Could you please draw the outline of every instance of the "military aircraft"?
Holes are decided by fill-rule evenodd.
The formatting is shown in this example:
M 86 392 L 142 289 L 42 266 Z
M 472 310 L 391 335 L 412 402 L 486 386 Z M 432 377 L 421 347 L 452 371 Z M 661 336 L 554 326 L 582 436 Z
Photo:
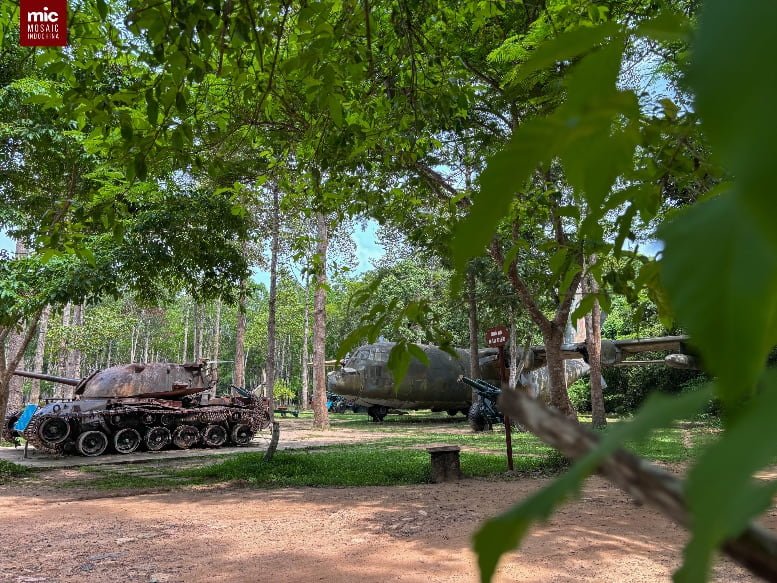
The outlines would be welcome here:
M 394 378 L 387 366 L 390 352 L 395 343 L 379 342 L 360 347 L 343 361 L 341 368 L 327 375 L 327 390 L 344 397 L 355 406 L 364 406 L 374 421 L 382 421 L 390 409 L 446 411 L 451 415 L 461 412 L 471 418 L 477 414 L 470 387 L 458 380 L 460 376 L 471 376 L 470 351 L 454 348 L 455 356 L 432 345 L 419 345 L 429 360 L 428 366 L 413 357 L 407 373 L 399 385 L 395 387 Z M 687 350 L 688 336 L 666 336 L 632 340 L 602 341 L 601 361 L 603 366 L 623 366 L 662 363 L 675 368 L 697 368 L 695 359 Z M 523 366 L 520 381 L 534 396 L 543 397 L 548 384 L 545 349 L 542 345 L 522 349 L 517 359 Z M 568 384 L 588 373 L 586 342 L 577 342 L 562 345 L 562 354 L 565 360 Z M 501 382 L 501 367 L 507 366 L 500 361 L 498 348 L 479 349 L 478 357 L 482 379 L 497 385 Z M 627 357 L 644 351 L 674 351 L 663 360 L 630 362 Z

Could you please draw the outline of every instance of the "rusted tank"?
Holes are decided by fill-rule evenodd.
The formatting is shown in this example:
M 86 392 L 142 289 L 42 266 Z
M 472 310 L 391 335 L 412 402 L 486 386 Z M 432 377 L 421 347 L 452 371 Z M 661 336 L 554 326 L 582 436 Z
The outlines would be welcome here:
M 269 400 L 235 387 L 235 396 L 210 398 L 209 391 L 216 385 L 206 362 L 188 364 L 157 363 L 121 365 L 98 371 L 82 379 L 72 379 L 22 371 L 15 372 L 19 376 L 42 379 L 75 387 L 73 400 L 49 400 L 34 412 L 26 426 L 13 429 L 23 412 L 16 412 L 7 417 L 3 426 L 3 438 L 10 440 L 21 435 L 38 450 L 61 454 L 76 453 L 87 456 L 97 456 L 110 451 L 127 455 L 140 449 L 155 451 L 171 446 L 184 449 L 196 446 L 219 447 L 228 444 L 247 445 L 257 432 L 268 427 L 271 421 Z

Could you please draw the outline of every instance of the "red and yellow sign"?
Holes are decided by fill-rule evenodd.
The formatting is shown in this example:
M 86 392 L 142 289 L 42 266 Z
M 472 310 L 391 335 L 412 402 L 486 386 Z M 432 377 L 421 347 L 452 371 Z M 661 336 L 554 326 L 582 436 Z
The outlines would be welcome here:
M 505 326 L 499 326 L 488 329 L 485 334 L 485 341 L 487 346 L 492 347 L 497 347 L 504 346 L 507 342 L 509 338 L 509 329 Z

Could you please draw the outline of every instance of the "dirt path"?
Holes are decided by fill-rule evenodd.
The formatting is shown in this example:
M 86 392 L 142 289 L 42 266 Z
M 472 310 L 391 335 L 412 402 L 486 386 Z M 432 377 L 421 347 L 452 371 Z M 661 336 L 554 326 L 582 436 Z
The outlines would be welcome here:
M 474 582 L 479 579 L 469 540 L 481 521 L 541 486 L 544 480 L 522 478 L 513 482 L 469 480 L 453 484 L 400 487 L 293 489 L 263 491 L 238 488 L 172 491 L 167 493 L 64 501 L 54 490 L 27 496 L 18 486 L 6 486 L 0 494 L 0 527 L 6 542 L 0 557 L 0 581 L 11 583 L 93 582 L 250 582 L 266 580 L 296 582 L 382 581 L 415 582 Z M 591 480 L 579 500 L 563 508 L 552 520 L 534 531 L 521 551 L 511 553 L 499 568 L 496 581 L 555 582 L 591 581 L 642 582 L 667 580 L 680 561 L 680 549 L 684 539 L 682 531 L 649 510 L 634 506 L 626 497 L 597 477 Z M 715 581 L 751 581 L 741 569 L 724 560 L 715 567 Z M 773 511 L 766 523 L 777 525 Z

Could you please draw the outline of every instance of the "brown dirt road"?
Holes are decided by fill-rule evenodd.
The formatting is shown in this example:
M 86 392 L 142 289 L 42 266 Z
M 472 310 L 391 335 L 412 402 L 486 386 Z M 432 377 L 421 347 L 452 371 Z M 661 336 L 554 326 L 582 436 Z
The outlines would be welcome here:
M 256 490 L 237 487 L 214 489 L 187 489 L 155 494 L 63 500 L 61 491 L 44 490 L 32 496 L 13 485 L 0 488 L 0 526 L 6 542 L 0 556 L 0 581 L 9 583 L 104 582 L 305 582 L 476 582 L 478 570 L 469 540 L 481 521 L 541 486 L 545 480 L 528 478 L 511 481 L 468 480 L 454 484 L 393 487 Z M 667 581 L 679 563 L 684 532 L 648 509 L 636 506 L 600 478 L 591 479 L 578 500 L 562 508 L 550 522 L 534 529 L 521 551 L 512 552 L 500 565 L 496 581 L 551 582 L 642 582 Z M 750 581 L 750 576 L 729 561 L 720 560 L 713 575 L 717 581 Z M 774 511 L 766 523 L 777 524 Z

